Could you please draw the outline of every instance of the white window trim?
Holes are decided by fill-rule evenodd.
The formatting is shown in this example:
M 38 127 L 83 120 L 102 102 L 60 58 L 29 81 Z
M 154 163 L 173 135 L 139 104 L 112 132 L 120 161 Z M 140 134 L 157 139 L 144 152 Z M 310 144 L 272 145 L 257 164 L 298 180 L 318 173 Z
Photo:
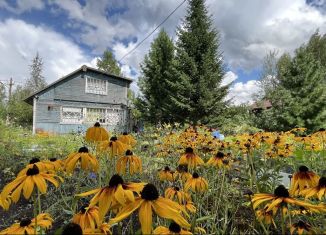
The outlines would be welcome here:
M 106 80 L 99 79 L 88 76 L 85 76 L 85 93 L 91 94 L 104 95 L 108 95 L 108 81 Z M 88 88 L 88 79 L 92 79 L 97 80 L 103 82 L 104 80 L 105 84 L 105 93 L 103 93 L 103 94 L 91 91 Z
M 76 124 L 82 124 L 84 119 L 84 115 L 83 117 L 84 111 L 83 113 L 84 108 L 79 107 L 65 106 L 61 106 L 60 113 L 60 124 L 73 124 L 71 125 Z M 81 109 L 82 116 L 80 120 L 78 121 L 71 122 L 67 121 L 66 120 L 68 119 L 64 119 L 63 114 L 63 109 L 66 108 L 72 108 Z

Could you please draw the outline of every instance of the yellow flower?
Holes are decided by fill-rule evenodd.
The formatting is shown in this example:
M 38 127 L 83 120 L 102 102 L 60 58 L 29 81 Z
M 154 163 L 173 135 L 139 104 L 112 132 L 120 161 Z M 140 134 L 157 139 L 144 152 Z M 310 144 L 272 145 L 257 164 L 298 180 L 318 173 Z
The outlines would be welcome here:
M 262 209 L 260 209 L 256 211 L 256 214 L 258 221 L 261 221 L 269 225 L 272 224 L 276 227 L 276 225 L 273 219 L 273 212 L 272 210 L 267 212 L 266 213 L 266 208 Z
M 89 142 L 93 142 L 104 141 L 109 139 L 109 135 L 107 131 L 102 127 L 101 127 L 99 122 L 96 122 L 94 126 L 87 129 L 86 133 L 85 140 Z
M 185 190 L 188 191 L 190 189 L 195 192 L 200 192 L 200 193 L 204 192 L 208 190 L 208 184 L 206 180 L 202 177 L 199 176 L 197 172 L 193 173 L 192 177 L 188 179 L 184 186 Z
M 99 212 L 100 220 L 102 221 L 109 209 L 115 206 L 123 206 L 135 200 L 133 192 L 140 193 L 146 183 L 124 183 L 123 179 L 117 174 L 112 176 L 109 182 L 109 185 L 105 187 L 96 189 L 83 193 L 77 195 L 75 196 L 84 197 L 93 194 L 95 194 L 90 202 L 90 206 L 95 206 L 97 203 L 99 206 Z
M 92 229 L 85 229 L 85 234 L 89 234 L 104 235 L 110 235 L 112 234 L 111 229 L 111 228 L 108 223 L 103 223 L 98 227 L 100 228 Z
M 48 164 L 49 162 L 51 166 L 52 164 L 51 170 L 55 171 L 59 171 L 59 170 L 63 169 L 64 165 L 64 162 L 62 160 L 55 158 L 50 158 Z
M 303 190 L 309 188 L 317 186 L 320 177 L 312 171 L 308 171 L 310 170 L 305 166 L 300 166 L 299 168 L 299 172 L 296 172 L 293 176 L 291 180 L 291 184 L 290 189 L 289 191 L 291 195 L 295 196 L 299 196 Z
M 142 171 L 142 163 L 141 159 L 137 156 L 133 155 L 133 152 L 129 150 L 127 150 L 125 156 L 120 157 L 117 162 L 116 165 L 116 169 L 119 174 L 125 174 L 126 172 L 127 165 L 129 164 L 129 174 L 132 175 L 135 173 L 141 173 Z
M 94 206 L 95 207 L 89 206 L 82 206 L 77 214 L 74 215 L 72 221 L 74 223 L 79 224 L 84 233 L 86 229 L 96 229 L 100 224 L 99 212 L 98 207 Z
M 113 224 L 118 222 L 126 218 L 136 210 L 139 209 L 139 217 L 141 228 L 143 234 L 151 234 L 152 230 L 152 219 L 153 211 L 159 216 L 164 218 L 173 220 L 177 223 L 182 227 L 186 228 L 190 228 L 190 224 L 182 217 L 181 212 L 184 212 L 184 208 L 177 203 L 165 198 L 159 196 L 159 194 L 155 186 L 151 184 L 147 184 L 144 188 L 141 193 L 141 197 L 135 199 L 135 201 L 124 206 L 115 217 L 109 221 L 109 224 Z
M 188 147 L 187 147 L 185 151 L 185 154 L 180 157 L 179 162 L 178 164 L 183 165 L 188 165 L 188 168 L 192 169 L 195 168 L 200 165 L 204 165 L 204 162 L 198 155 L 194 154 L 193 149 L 194 148 Z
M 172 182 L 174 182 L 176 179 L 178 175 L 177 174 L 175 171 L 171 171 L 169 167 L 167 165 L 166 167 L 158 172 L 159 179 L 162 181 L 166 180 Z
M 10 199 L 8 197 L 4 199 L 1 197 L 1 194 L 0 196 L 0 208 L 1 206 L 4 210 L 8 210 L 11 202 L 10 203 Z
M 175 200 L 179 202 L 178 203 L 182 205 L 182 204 L 187 200 L 185 199 L 190 197 L 188 193 L 184 192 L 178 187 L 170 187 L 165 190 L 165 198 L 167 198 L 171 200 Z
M 49 229 L 52 225 L 53 220 L 48 213 L 44 213 L 42 214 L 37 215 L 36 220 L 35 218 L 31 219 L 26 218 L 21 220 L 20 221 L 15 223 L 8 228 L 1 231 L 0 230 L 0 235 L 5 235 L 20 234 L 24 235 L 35 234 L 35 226 L 40 227 L 44 229 Z
M 301 193 L 306 199 L 312 197 L 316 197 L 320 200 L 323 198 L 321 197 L 326 197 L 326 177 L 321 177 L 317 186 L 303 190 Z
M 219 151 L 218 151 L 216 155 L 210 158 L 206 164 L 209 165 L 219 168 L 221 168 L 223 165 L 223 160 L 225 156 L 223 152 Z
M 17 177 L 24 175 L 26 175 L 26 172 L 30 169 L 34 167 L 35 164 L 41 172 L 46 171 L 53 171 L 53 164 L 52 164 L 49 162 L 45 162 L 41 161 L 37 158 L 32 158 L 27 166 L 18 173 Z
M 126 132 L 124 132 L 122 136 L 121 134 L 118 138 L 118 140 L 127 145 L 131 146 L 131 147 L 135 146 L 137 142 L 132 135 L 131 135 Z
M 178 165 L 177 170 L 176 168 L 179 177 L 180 177 L 183 183 L 185 183 L 188 179 L 192 177 L 192 176 L 188 171 L 188 166 L 186 165 Z
M 35 185 L 39 191 L 44 195 L 47 191 L 47 187 L 46 180 L 50 182 L 56 186 L 57 188 L 59 184 L 55 178 L 56 177 L 57 177 L 62 181 L 63 181 L 60 177 L 55 175 L 56 174 L 48 174 L 44 172 L 40 172 L 37 166 L 35 165 L 34 164 L 33 168 L 28 169 L 25 175 L 19 176 L 16 179 L 5 186 L 1 194 L 2 200 L 6 199 L 11 192 L 11 197 L 12 201 L 16 202 L 19 200 L 21 192 L 23 191 L 23 194 L 26 199 L 29 199 L 33 191 Z
M 118 140 L 116 136 L 114 136 L 110 138 L 110 141 L 103 141 L 100 143 L 99 144 L 99 150 L 102 152 L 107 151 L 110 157 L 120 156 L 124 154 L 128 148 L 129 150 L 130 148 L 131 147 L 127 145 Z
M 88 148 L 84 147 L 81 147 L 78 152 L 69 154 L 67 157 L 67 159 L 65 161 L 65 168 L 68 173 L 72 173 L 78 162 L 80 162 L 81 168 L 84 170 L 88 170 L 96 172 L 98 170 L 99 166 L 96 157 L 89 153 L 89 152 Z
M 274 215 L 276 214 L 279 207 L 281 207 L 284 213 L 285 212 L 287 211 L 287 205 L 289 204 L 299 206 L 301 206 L 315 212 L 325 211 L 325 207 L 311 204 L 307 202 L 298 200 L 291 197 L 290 196 L 288 191 L 282 184 L 275 189 L 274 194 L 262 193 L 254 194 L 254 195 L 251 200 L 253 204 L 253 208 L 255 209 L 261 204 L 269 201 L 269 203 L 267 203 L 265 208 L 267 213 L 268 212 L 273 210 Z M 274 208 L 278 208 L 275 211 Z
M 297 234 L 300 235 L 304 233 L 305 232 L 307 234 L 313 234 L 313 231 L 312 226 L 307 223 L 306 223 L 301 220 L 296 223 L 293 223 L 290 227 L 290 231 L 291 235 L 294 234 L 295 231 L 297 231 Z
M 159 226 L 153 231 L 153 234 L 156 235 L 189 235 L 193 234 L 191 232 L 183 229 L 176 223 L 174 222 L 172 222 L 169 227 Z

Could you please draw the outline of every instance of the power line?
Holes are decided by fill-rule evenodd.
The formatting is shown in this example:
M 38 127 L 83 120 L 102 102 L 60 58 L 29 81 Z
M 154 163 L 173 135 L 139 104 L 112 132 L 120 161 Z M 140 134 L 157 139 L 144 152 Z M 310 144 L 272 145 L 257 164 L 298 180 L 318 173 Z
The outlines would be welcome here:
M 118 63 L 120 63 L 124 58 L 130 54 L 135 50 L 147 39 L 162 25 L 169 19 L 169 17 L 173 15 L 178 9 L 179 8 L 183 5 L 186 0 L 183 0 L 167 17 L 151 32 L 141 41 L 131 50 L 128 52 L 118 60 Z

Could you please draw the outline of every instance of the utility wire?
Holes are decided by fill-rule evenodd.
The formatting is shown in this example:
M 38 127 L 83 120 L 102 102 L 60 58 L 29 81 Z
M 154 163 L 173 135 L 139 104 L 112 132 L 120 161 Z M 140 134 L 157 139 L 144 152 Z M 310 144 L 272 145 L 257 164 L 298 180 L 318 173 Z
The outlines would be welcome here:
M 131 50 L 128 52 L 118 60 L 118 63 L 120 63 L 123 59 L 134 51 L 147 39 L 162 25 L 169 19 L 169 17 L 173 15 L 186 1 L 187 0 L 183 0 L 167 17 L 151 32 L 141 41 Z

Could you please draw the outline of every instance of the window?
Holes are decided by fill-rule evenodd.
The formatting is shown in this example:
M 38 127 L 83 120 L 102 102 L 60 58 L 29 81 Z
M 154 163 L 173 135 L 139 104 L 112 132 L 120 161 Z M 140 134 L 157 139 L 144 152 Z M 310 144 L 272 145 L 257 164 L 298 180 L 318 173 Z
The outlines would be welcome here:
M 78 124 L 82 122 L 83 116 L 83 110 L 82 108 L 66 107 L 62 107 L 61 118 L 61 122 L 63 123 L 74 124 Z
M 97 108 L 87 108 L 86 115 L 86 121 L 89 122 L 95 122 L 106 123 L 106 111 L 105 109 Z
M 92 78 L 90 77 L 86 77 L 86 93 L 90 93 L 103 95 L 107 95 L 107 81 L 99 79 Z

